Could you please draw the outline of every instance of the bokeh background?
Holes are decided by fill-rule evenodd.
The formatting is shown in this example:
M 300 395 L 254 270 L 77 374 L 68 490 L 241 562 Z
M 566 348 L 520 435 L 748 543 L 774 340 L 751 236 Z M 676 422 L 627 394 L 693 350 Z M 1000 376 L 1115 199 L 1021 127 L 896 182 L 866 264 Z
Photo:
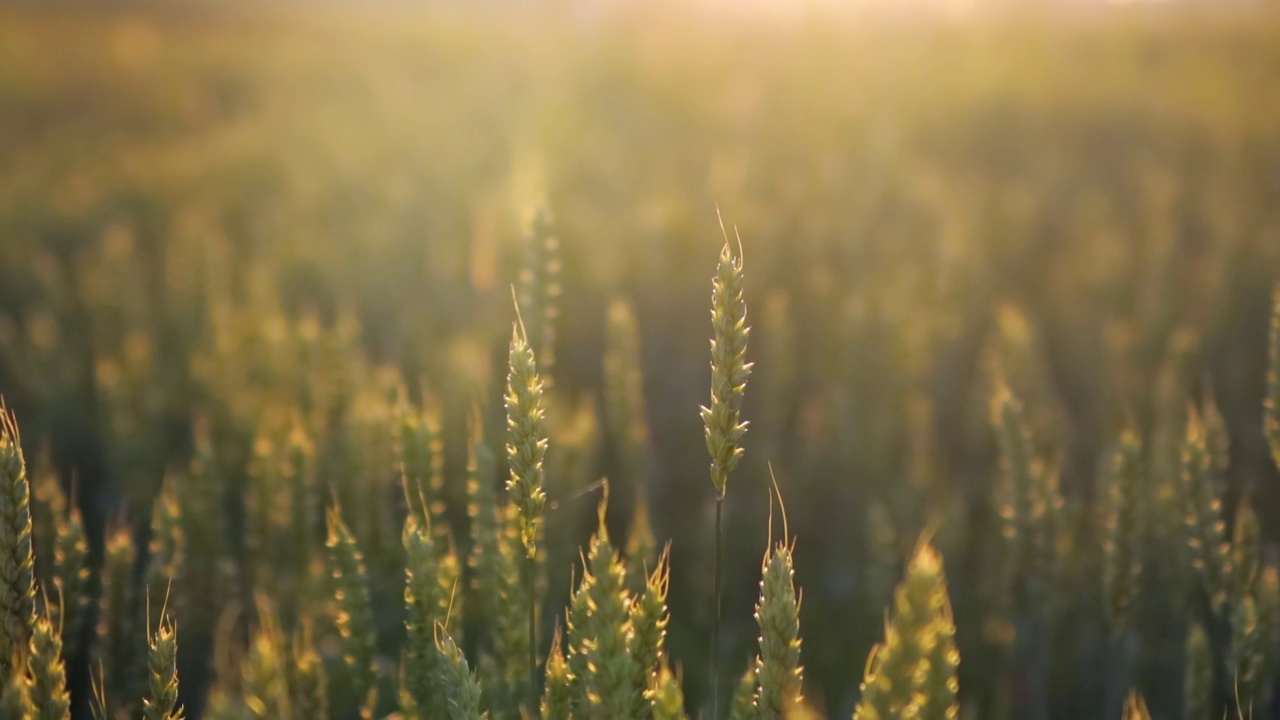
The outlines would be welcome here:
M 1231 441 L 1226 507 L 1249 495 L 1269 541 L 1280 540 L 1280 481 L 1261 434 L 1270 290 L 1280 278 L 1280 9 L 1266 4 L 1177 2 L 1136 6 L 1065 3 L 877 6 L 636 3 L 6 3 L 0 6 L 0 392 L 18 415 L 31 456 L 76 493 L 97 563 L 107 525 L 127 524 L 145 544 L 150 506 L 168 469 L 188 467 L 207 428 L 214 427 L 232 558 L 247 555 L 239 496 L 260 425 L 323 397 L 379 392 L 393 375 L 440 414 L 455 535 L 467 535 L 462 497 L 468 412 L 480 406 L 498 449 L 512 289 L 531 258 L 527 227 L 538 210 L 553 218 L 559 265 L 550 411 L 551 558 L 564 558 L 544 615 L 558 617 L 576 548 L 592 528 L 599 477 L 611 477 L 610 525 L 624 538 L 642 492 L 658 539 L 673 541 L 671 646 L 693 705 L 706 697 L 712 492 L 698 407 L 708 399 L 709 282 L 723 238 L 717 216 L 742 235 L 754 373 L 746 395 L 746 458 L 729 483 L 724 666 L 736 675 L 754 652 L 753 608 L 768 529 L 771 462 L 796 540 L 807 695 L 828 717 L 848 716 L 893 583 L 921 531 L 944 553 L 960 638 L 965 717 L 1017 717 L 1032 692 L 1059 718 L 1105 717 L 1108 658 L 1098 585 L 1097 501 L 1102 458 L 1127 421 L 1152 439 L 1152 482 L 1172 484 L 1185 406 L 1215 400 Z M 988 406 L 997 365 L 1024 401 L 1038 450 L 1059 467 L 1070 532 L 1047 686 L 1027 681 L 990 592 L 997 459 Z M 607 307 L 625 300 L 637 318 L 651 462 L 629 473 L 605 426 L 601 387 Z M 1156 563 L 1144 581 L 1137 680 L 1158 718 L 1178 714 L 1186 611 Z M 194 660 L 211 641 L 195 629 L 184 640 L 183 694 L 194 717 L 212 671 Z M 394 481 L 368 469 L 334 484 L 358 508 L 362 484 Z M 87 665 L 71 668 L 82 700 Z M 371 522 L 354 528 L 365 539 L 383 533 Z

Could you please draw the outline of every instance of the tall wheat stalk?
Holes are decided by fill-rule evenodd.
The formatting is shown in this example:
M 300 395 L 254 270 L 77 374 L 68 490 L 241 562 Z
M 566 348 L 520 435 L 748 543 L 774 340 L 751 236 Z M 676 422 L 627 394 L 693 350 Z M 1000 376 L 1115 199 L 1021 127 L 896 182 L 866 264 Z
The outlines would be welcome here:
M 537 544 L 541 531 L 546 498 L 543 464 L 547 448 L 542 401 L 543 388 L 533 351 L 525 334 L 522 323 L 514 325 L 509 354 L 509 368 L 505 398 L 508 436 L 506 448 L 510 474 L 507 489 L 518 512 L 520 535 L 525 552 L 523 571 L 528 603 L 529 687 L 531 712 L 537 712 L 538 702 L 537 681 L 537 611 L 536 592 Z
M 753 363 L 744 361 L 750 330 L 746 323 L 746 306 L 743 294 L 743 263 L 740 240 L 737 254 L 733 251 L 726 236 L 713 281 L 711 314 L 713 335 L 710 341 L 712 378 L 710 406 L 701 407 L 700 412 L 705 428 L 706 444 L 711 457 L 710 474 L 715 493 L 712 624 L 710 675 L 712 686 L 712 718 L 720 717 L 720 684 L 719 665 L 722 581 L 723 505 L 728 478 L 744 453 L 739 444 L 747 429 L 747 423 L 740 420 L 740 410 Z

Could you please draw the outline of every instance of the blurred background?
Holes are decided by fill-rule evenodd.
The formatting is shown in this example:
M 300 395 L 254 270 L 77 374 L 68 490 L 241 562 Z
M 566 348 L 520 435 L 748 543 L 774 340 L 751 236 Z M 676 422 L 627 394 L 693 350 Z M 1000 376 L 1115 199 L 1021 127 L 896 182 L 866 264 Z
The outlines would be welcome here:
M 716 212 L 742 235 L 754 374 L 746 391 L 746 457 L 729 484 L 724 666 L 735 677 L 755 651 L 753 609 L 767 535 L 771 462 L 797 544 L 807 696 L 828 717 L 848 717 L 894 581 L 921 531 L 930 530 L 945 559 L 959 631 L 966 718 L 1018 717 L 1027 688 L 1009 648 L 1011 630 L 989 598 L 997 457 L 988 407 L 997 366 L 1024 402 L 1037 451 L 1059 469 L 1068 527 L 1063 605 L 1045 696 L 1055 718 L 1102 717 L 1107 657 L 1097 583 L 1096 503 L 1102 459 L 1127 421 L 1154 439 L 1152 482 L 1172 484 L 1185 406 L 1217 403 L 1231 444 L 1225 508 L 1250 495 L 1269 541 L 1280 540 L 1280 492 L 1261 431 L 1270 289 L 1280 278 L 1280 6 L 1266 2 L 1027 0 L 583 2 L 200 3 L 0 3 L 0 392 L 18 415 L 31 459 L 75 491 L 97 564 L 108 524 L 134 528 L 141 546 L 160 479 L 213 442 L 229 521 L 227 553 L 244 556 L 242 488 L 256 433 L 293 409 L 386 390 L 394 377 L 440 416 L 454 535 L 466 538 L 463 477 L 468 412 L 480 407 L 499 452 L 507 343 L 521 271 L 552 269 L 554 329 L 539 357 L 549 378 L 551 597 L 545 616 L 559 617 L 577 547 L 592 529 L 599 477 L 611 477 L 610 524 L 625 538 L 638 498 L 647 498 L 655 537 L 673 542 L 670 643 L 692 705 L 706 697 L 712 491 L 698 405 L 707 403 L 710 280 L 723 239 Z M 649 461 L 636 473 L 609 432 L 603 398 L 607 309 L 622 300 L 636 313 Z M 1138 682 L 1158 718 L 1178 713 L 1185 622 L 1157 567 L 1144 586 Z M 393 482 L 377 470 L 332 480 L 348 508 L 361 503 L 361 482 Z M 195 717 L 209 672 L 191 661 L 182 688 Z M 193 629 L 183 658 L 208 653 L 207 640 Z M 556 246 L 529 227 L 540 210 Z M 72 664 L 83 699 L 86 663 Z M 362 539 L 387 531 L 356 523 Z

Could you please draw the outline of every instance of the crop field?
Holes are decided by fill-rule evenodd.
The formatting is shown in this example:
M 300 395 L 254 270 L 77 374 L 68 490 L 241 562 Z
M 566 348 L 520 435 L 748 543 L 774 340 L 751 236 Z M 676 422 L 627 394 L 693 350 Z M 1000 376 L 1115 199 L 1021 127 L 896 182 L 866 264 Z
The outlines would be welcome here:
M 1280 10 L 1263 7 L 1159 6 L 961 17 L 811 9 L 765 16 L 679 3 L 206 4 L 153 1 L 0 5 L 0 719 L 507 719 L 1206 720 L 1280 717 L 1280 80 Z

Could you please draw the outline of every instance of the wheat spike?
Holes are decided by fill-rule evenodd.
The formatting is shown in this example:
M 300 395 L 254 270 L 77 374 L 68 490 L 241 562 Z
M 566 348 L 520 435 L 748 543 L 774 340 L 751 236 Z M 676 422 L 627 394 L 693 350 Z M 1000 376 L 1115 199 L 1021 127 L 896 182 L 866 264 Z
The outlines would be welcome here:
M 543 720 L 568 720 L 572 717 L 574 704 L 572 680 L 562 647 L 562 632 L 558 626 L 553 636 L 550 652 L 546 661 L 544 691 L 540 707 Z
M 70 698 L 66 685 L 66 674 L 62 654 L 62 644 L 59 631 L 47 617 L 39 616 L 36 621 L 31 641 L 29 667 L 31 695 L 34 712 L 30 720 L 70 720 Z
M 728 477 L 741 459 L 743 451 L 739 444 L 749 425 L 739 418 L 745 387 L 752 370 L 752 363 L 746 362 L 745 357 L 750 330 L 746 323 L 746 306 L 743 294 L 743 263 L 740 254 L 735 254 L 727 241 L 722 249 L 713 282 L 712 309 L 711 369 L 712 373 L 710 406 L 701 407 L 700 412 L 705 428 L 706 442 L 711 458 L 711 478 L 717 497 L 724 498 Z
M 8 676 L 14 672 L 13 660 L 25 658 L 35 621 L 35 584 L 30 505 L 30 490 L 17 422 L 14 415 L 0 402 L 0 676 Z
M 450 602 L 459 577 L 459 569 L 453 554 L 438 555 L 431 533 L 419 525 L 419 519 L 411 513 L 405 520 L 403 539 L 406 558 L 404 595 L 406 636 L 405 643 L 405 663 L 407 687 L 421 713 L 426 717 L 438 717 L 446 712 L 439 683 L 442 661 L 435 644 L 435 630 L 438 625 L 447 628 L 450 617 Z
M 668 613 L 666 602 L 669 585 L 669 561 L 670 545 L 664 550 L 641 592 L 630 605 L 630 619 L 632 630 L 630 653 L 635 663 L 642 690 L 651 686 L 665 652 L 665 642 Z M 636 709 L 637 715 L 646 715 L 650 712 L 649 701 L 642 696 L 640 705 Z
M 528 558 L 536 557 L 546 497 L 543 474 L 543 463 L 547 448 L 542 401 L 543 388 L 533 353 L 520 326 L 515 325 L 509 355 L 509 370 L 505 397 L 508 435 L 506 449 L 510 475 L 507 487 L 513 503 L 519 510 L 520 536 Z
M 757 660 L 757 675 L 759 686 L 755 705 L 760 719 L 780 720 L 788 708 L 798 704 L 802 699 L 803 668 L 800 664 L 801 645 L 799 621 L 799 603 L 793 581 L 793 565 L 791 548 L 784 539 L 762 562 L 761 571 L 760 595 L 755 615 L 760 631 L 760 654 Z
M 1187 637 L 1184 682 L 1184 720 L 1201 720 L 1215 716 L 1213 704 L 1214 684 L 1214 676 L 1213 661 L 1207 636 L 1203 627 L 1194 623 L 1189 630 Z
M 1137 592 L 1141 569 L 1139 546 L 1143 536 L 1141 503 L 1143 482 L 1142 456 L 1143 452 L 1141 441 L 1135 431 L 1127 430 L 1122 435 L 1117 447 L 1113 452 L 1106 478 L 1102 581 L 1108 619 L 1114 631 L 1126 625 L 1131 604 Z
M 148 635 L 148 691 L 143 700 L 143 720 L 182 720 L 183 713 L 178 704 L 177 630 L 167 612 L 162 606 L 155 629 Z
M 373 652 L 376 640 L 368 580 L 363 557 L 354 537 L 343 521 L 340 508 L 334 505 L 327 512 L 328 539 L 326 543 L 333 585 L 336 615 L 335 619 L 341 642 L 341 651 L 346 669 L 351 675 L 357 698 L 364 700 L 366 707 L 371 704 L 375 690 L 373 672 Z
M 480 720 L 487 717 L 487 713 L 481 713 L 481 686 L 474 673 L 469 670 L 466 660 L 461 650 L 453 639 L 441 625 L 436 625 L 437 649 L 444 661 L 441 677 L 441 684 L 444 690 L 445 702 L 449 720 Z
M 291 644 L 291 661 L 287 667 L 289 679 L 290 707 L 293 713 L 293 720 L 308 720 L 312 718 L 329 718 L 327 686 L 323 663 L 317 654 L 313 643 L 310 618 L 303 618 Z
M 1183 444 L 1181 482 L 1184 506 L 1186 538 L 1192 564 L 1215 611 L 1220 611 L 1226 602 L 1231 578 L 1231 558 L 1225 536 L 1225 526 L 1222 518 L 1221 501 L 1215 490 L 1212 474 L 1212 462 L 1203 426 L 1197 414 L 1193 412 L 1189 416 L 1186 439 Z

